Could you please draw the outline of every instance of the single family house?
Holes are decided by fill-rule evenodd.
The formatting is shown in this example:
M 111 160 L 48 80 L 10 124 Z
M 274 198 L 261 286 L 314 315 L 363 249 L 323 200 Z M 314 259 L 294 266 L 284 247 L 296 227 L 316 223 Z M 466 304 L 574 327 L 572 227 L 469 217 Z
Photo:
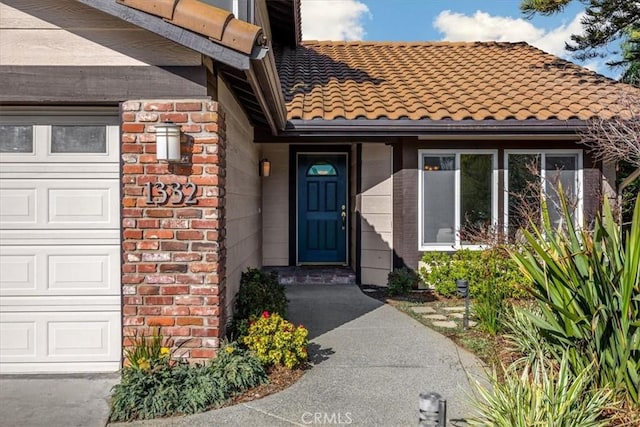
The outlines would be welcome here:
M 384 285 L 393 267 L 417 268 L 421 250 L 452 250 L 475 245 L 464 230 L 470 226 L 514 230 L 519 221 L 511 194 L 522 186 L 528 161 L 535 160 L 541 172 L 532 179 L 559 178 L 576 199 L 576 218 L 584 222 L 595 214 L 612 171 L 592 159 L 580 142 L 578 133 L 591 118 L 616 116 L 620 84 L 523 43 L 472 42 L 468 43 L 434 42 L 412 43 L 301 41 L 300 0 L 0 0 L 0 373 L 113 372 L 121 367 L 123 348 L 132 334 L 159 326 L 192 361 L 213 357 L 230 316 L 241 273 L 248 267 L 341 266 L 352 272 L 359 283 Z

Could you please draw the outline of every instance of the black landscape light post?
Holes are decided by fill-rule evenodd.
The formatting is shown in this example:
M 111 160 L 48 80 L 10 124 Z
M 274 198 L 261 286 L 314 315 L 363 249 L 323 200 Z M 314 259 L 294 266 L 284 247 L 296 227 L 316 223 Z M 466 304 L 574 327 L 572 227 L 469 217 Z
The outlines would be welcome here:
M 465 298 L 465 312 L 463 322 L 463 326 L 465 330 L 469 328 L 469 308 L 470 302 L 469 289 L 468 280 L 456 280 L 457 294 Z
M 433 392 L 427 393 L 419 393 L 419 422 L 418 427 L 446 427 L 446 400 L 444 400 L 440 394 Z

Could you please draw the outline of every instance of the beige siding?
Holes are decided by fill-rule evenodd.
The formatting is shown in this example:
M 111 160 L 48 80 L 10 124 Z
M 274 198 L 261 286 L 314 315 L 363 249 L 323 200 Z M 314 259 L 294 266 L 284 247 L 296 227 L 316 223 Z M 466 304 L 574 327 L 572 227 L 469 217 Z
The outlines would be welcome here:
M 262 179 L 262 185 L 263 197 L 262 201 L 263 217 L 263 265 L 272 266 L 287 266 L 289 261 L 289 157 L 289 146 L 285 144 L 265 144 L 262 148 L 262 157 L 268 159 L 271 163 L 271 175 Z
M 24 0 L 10 4 L 0 3 L 0 64 L 22 66 L 32 65 L 45 66 L 97 66 L 200 65 L 202 59 L 199 54 L 159 36 L 72 0 Z
M 233 299 L 239 288 L 241 273 L 248 267 L 261 267 L 262 256 L 261 251 L 262 224 L 261 213 L 261 179 L 258 175 L 259 145 L 253 142 L 253 130 L 242 110 L 223 82 L 219 81 L 219 101 L 225 113 L 227 145 L 226 156 L 226 236 L 227 313 L 231 313 Z
M 357 150 L 358 144 L 352 144 L 349 168 L 350 175 L 349 180 L 350 184 L 349 189 L 349 205 L 348 210 L 349 214 L 349 227 L 350 225 L 348 240 L 348 247 L 350 264 L 355 271 L 356 261 L 356 246 L 357 232 L 356 215 L 358 198 L 357 189 L 357 179 L 358 167 L 357 163 L 358 159 L 357 154 Z
M 362 148 L 362 191 L 359 197 L 359 207 L 362 219 L 361 264 L 362 283 L 367 284 L 386 285 L 388 273 L 392 270 L 392 152 L 390 147 L 382 144 L 364 144 Z

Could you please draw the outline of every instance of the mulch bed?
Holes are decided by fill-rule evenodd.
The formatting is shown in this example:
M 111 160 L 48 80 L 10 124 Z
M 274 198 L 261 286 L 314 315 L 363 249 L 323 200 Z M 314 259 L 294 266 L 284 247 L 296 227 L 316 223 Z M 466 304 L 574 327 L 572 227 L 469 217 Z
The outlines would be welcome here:
M 270 368 L 268 372 L 269 382 L 265 384 L 249 389 L 232 399 L 229 405 L 234 405 L 260 399 L 267 396 L 284 390 L 292 385 L 299 380 L 308 368 L 306 367 L 291 370 L 281 366 Z

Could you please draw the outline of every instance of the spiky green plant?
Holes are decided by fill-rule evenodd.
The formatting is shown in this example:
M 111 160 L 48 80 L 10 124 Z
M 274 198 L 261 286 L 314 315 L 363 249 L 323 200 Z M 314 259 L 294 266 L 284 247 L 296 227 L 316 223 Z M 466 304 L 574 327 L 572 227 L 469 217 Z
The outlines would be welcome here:
M 516 369 L 514 365 L 504 370 L 504 378 L 501 382 L 494 369 L 489 388 L 476 381 L 477 395 L 471 399 L 479 414 L 477 417 L 468 420 L 469 426 L 514 427 L 599 427 L 608 425 L 608 421 L 603 420 L 601 416 L 611 398 L 612 392 L 606 389 L 592 390 L 593 371 L 590 365 L 576 375 L 571 372 L 568 359 L 563 357 L 558 368 L 551 368 L 531 371 L 529 364 L 522 370 Z
M 609 204 L 605 198 L 602 219 L 598 218 L 593 231 L 577 229 L 574 225 L 566 202 L 562 200 L 564 230 L 551 227 L 547 207 L 543 207 L 543 223 L 540 228 L 533 226 L 531 232 L 524 232 L 529 246 L 512 254 L 522 271 L 533 281 L 532 295 L 539 301 L 540 315 L 530 314 L 531 319 L 549 344 L 553 356 L 558 360 L 565 355 L 574 374 L 581 372 L 588 366 L 593 366 L 597 386 L 614 388 L 622 394 L 631 408 L 640 406 L 640 201 L 636 201 L 631 230 L 623 242 L 618 226 L 615 222 Z
M 507 342 L 507 348 L 509 352 L 518 356 L 513 362 L 514 368 L 530 366 L 533 371 L 538 371 L 542 369 L 547 369 L 554 365 L 555 361 L 551 355 L 550 347 L 547 341 L 542 337 L 538 328 L 533 322 L 527 313 L 532 311 L 536 316 L 542 313 L 535 307 L 512 307 L 507 310 L 504 323 L 506 331 L 504 337 Z

